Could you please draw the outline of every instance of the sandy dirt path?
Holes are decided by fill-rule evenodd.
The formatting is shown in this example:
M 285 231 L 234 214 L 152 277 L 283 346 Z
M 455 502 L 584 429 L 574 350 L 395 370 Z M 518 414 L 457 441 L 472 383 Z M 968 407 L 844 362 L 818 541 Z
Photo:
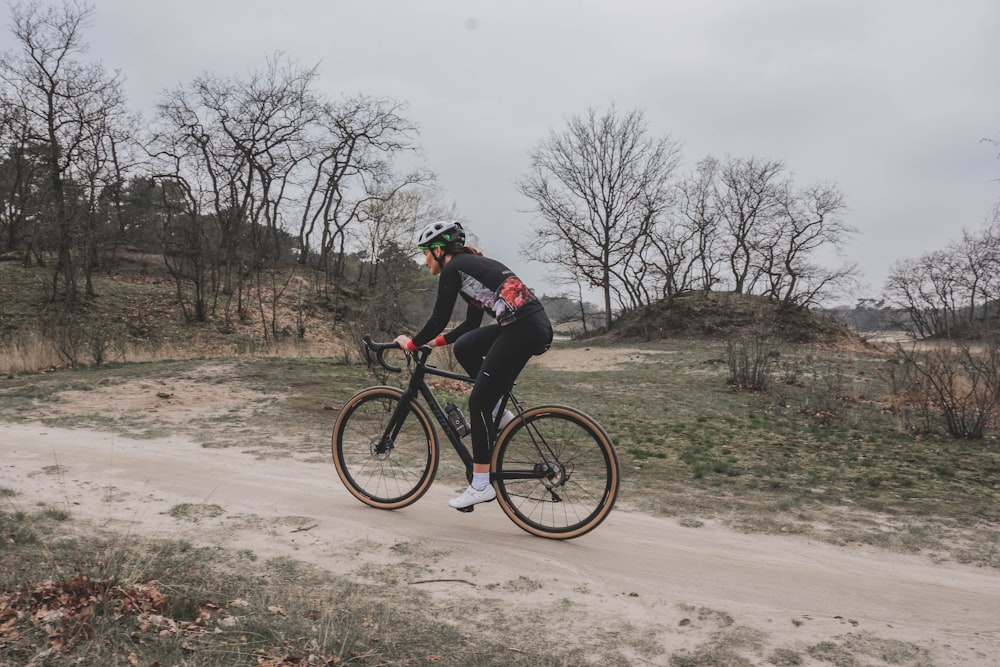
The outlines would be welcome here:
M 648 637 L 663 649 L 659 658 L 642 658 L 643 664 L 668 664 L 670 654 L 700 646 L 738 628 L 753 634 L 759 644 L 753 664 L 766 664 L 776 646 L 798 652 L 822 642 L 864 641 L 876 648 L 900 641 L 921 648 L 921 655 L 903 663 L 862 655 L 857 665 L 1000 666 L 1000 575 L 995 571 L 860 548 L 841 548 L 796 537 L 740 534 L 719 526 L 684 527 L 672 520 L 616 509 L 596 531 L 575 541 L 557 542 L 532 537 L 512 524 L 494 503 L 463 515 L 444 504 L 455 490 L 439 482 L 417 505 L 386 513 L 363 506 L 342 488 L 331 462 L 290 458 L 261 460 L 235 449 L 206 449 L 186 439 L 131 440 L 108 433 L 50 428 L 34 423 L 0 425 L 0 485 L 20 494 L 3 501 L 29 511 L 38 502 L 69 509 L 74 518 L 88 519 L 105 528 L 252 550 L 263 557 L 283 555 L 310 562 L 344 575 L 356 574 L 368 563 L 392 563 L 401 544 L 411 553 L 424 553 L 420 587 L 442 597 L 480 595 L 484 589 L 512 603 L 570 601 L 570 610 L 562 621 L 581 635 L 618 626 Z M 179 519 L 167 512 L 181 504 L 217 506 L 213 516 Z M 524 590 L 503 584 L 527 580 L 541 584 Z M 802 665 L 830 665 L 802 653 Z

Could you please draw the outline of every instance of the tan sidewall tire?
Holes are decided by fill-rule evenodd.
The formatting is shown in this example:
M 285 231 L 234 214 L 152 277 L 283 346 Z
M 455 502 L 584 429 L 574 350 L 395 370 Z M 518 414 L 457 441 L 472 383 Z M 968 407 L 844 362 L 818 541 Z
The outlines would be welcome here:
M 398 401 L 403 394 L 399 388 L 388 386 L 374 386 L 361 391 L 348 400 L 340 411 L 334 425 L 331 440 L 331 451 L 337 473 L 345 487 L 352 495 L 365 504 L 380 509 L 392 510 L 405 507 L 417 501 L 429 488 L 435 478 L 439 456 L 436 434 L 429 417 L 422 405 L 415 401 L 411 401 L 410 406 L 423 425 L 425 433 L 429 434 L 428 444 L 431 460 L 430 469 L 419 486 L 402 500 L 394 502 L 380 502 L 361 492 L 350 482 L 351 478 L 343 468 L 342 460 L 338 453 L 338 438 L 342 432 L 344 420 L 349 420 L 356 406 L 363 401 L 370 400 L 374 397 L 389 397 Z

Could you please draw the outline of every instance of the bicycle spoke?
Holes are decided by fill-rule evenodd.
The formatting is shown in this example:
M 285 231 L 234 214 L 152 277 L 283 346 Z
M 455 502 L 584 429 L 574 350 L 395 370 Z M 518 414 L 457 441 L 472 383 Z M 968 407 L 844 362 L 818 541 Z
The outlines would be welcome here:
M 496 466 L 501 488 L 501 505 L 514 521 L 530 532 L 547 537 L 563 538 L 578 536 L 596 527 L 609 512 L 617 494 L 618 482 L 618 463 L 613 448 L 602 430 L 586 416 L 567 408 L 534 409 L 525 413 L 524 422 L 513 429 L 503 443 L 498 443 Z M 545 471 L 534 479 L 513 479 L 504 477 L 504 473 L 525 472 L 534 470 Z
M 381 508 L 392 509 L 410 504 L 426 491 L 436 470 L 437 452 L 428 419 L 411 405 L 392 440 L 383 441 L 401 395 L 398 390 L 386 388 L 374 388 L 360 394 L 348 403 L 335 428 L 334 441 L 334 456 L 338 473 L 352 494 L 368 504 Z

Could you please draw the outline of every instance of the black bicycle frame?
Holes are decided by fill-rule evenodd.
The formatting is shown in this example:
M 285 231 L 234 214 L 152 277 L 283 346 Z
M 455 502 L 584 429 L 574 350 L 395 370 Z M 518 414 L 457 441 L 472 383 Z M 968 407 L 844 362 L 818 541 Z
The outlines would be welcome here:
M 467 473 L 471 474 L 473 463 L 472 454 L 453 427 L 440 403 L 424 379 L 427 374 L 469 383 L 473 383 L 474 379 L 468 376 L 451 372 L 425 363 L 430 353 L 430 348 L 418 350 L 418 357 L 407 387 L 404 391 L 382 438 L 380 449 L 393 442 L 401 429 L 407 413 L 409 402 L 418 395 L 422 396 L 456 452 L 466 467 Z M 498 478 L 507 479 L 539 479 L 551 474 L 549 466 L 535 465 L 532 470 L 506 471 Z M 508 393 L 498 413 L 500 414 L 508 398 L 520 413 L 522 408 L 512 394 Z M 541 456 L 542 452 L 533 433 L 532 438 Z M 400 370 L 387 366 L 380 356 L 380 362 L 389 369 Z M 494 471 L 490 476 L 497 478 Z
M 466 467 L 467 471 L 471 473 L 473 462 L 471 453 L 448 419 L 444 409 L 425 381 L 426 374 L 472 383 L 473 379 L 467 376 L 443 370 L 425 363 L 426 353 L 420 352 L 425 357 L 416 364 L 411 376 L 408 386 L 400 400 L 390 425 L 397 424 L 394 431 L 398 432 L 406 415 L 406 404 L 418 395 L 422 396 L 450 442 Z

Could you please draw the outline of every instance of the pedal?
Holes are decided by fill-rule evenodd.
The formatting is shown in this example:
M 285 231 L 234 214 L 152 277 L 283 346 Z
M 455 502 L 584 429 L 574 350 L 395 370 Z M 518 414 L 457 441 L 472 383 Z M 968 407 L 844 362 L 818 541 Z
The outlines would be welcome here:
M 455 508 L 459 511 L 465 513 L 469 513 L 473 511 L 475 506 L 476 505 L 471 505 L 466 507 L 460 508 Z

